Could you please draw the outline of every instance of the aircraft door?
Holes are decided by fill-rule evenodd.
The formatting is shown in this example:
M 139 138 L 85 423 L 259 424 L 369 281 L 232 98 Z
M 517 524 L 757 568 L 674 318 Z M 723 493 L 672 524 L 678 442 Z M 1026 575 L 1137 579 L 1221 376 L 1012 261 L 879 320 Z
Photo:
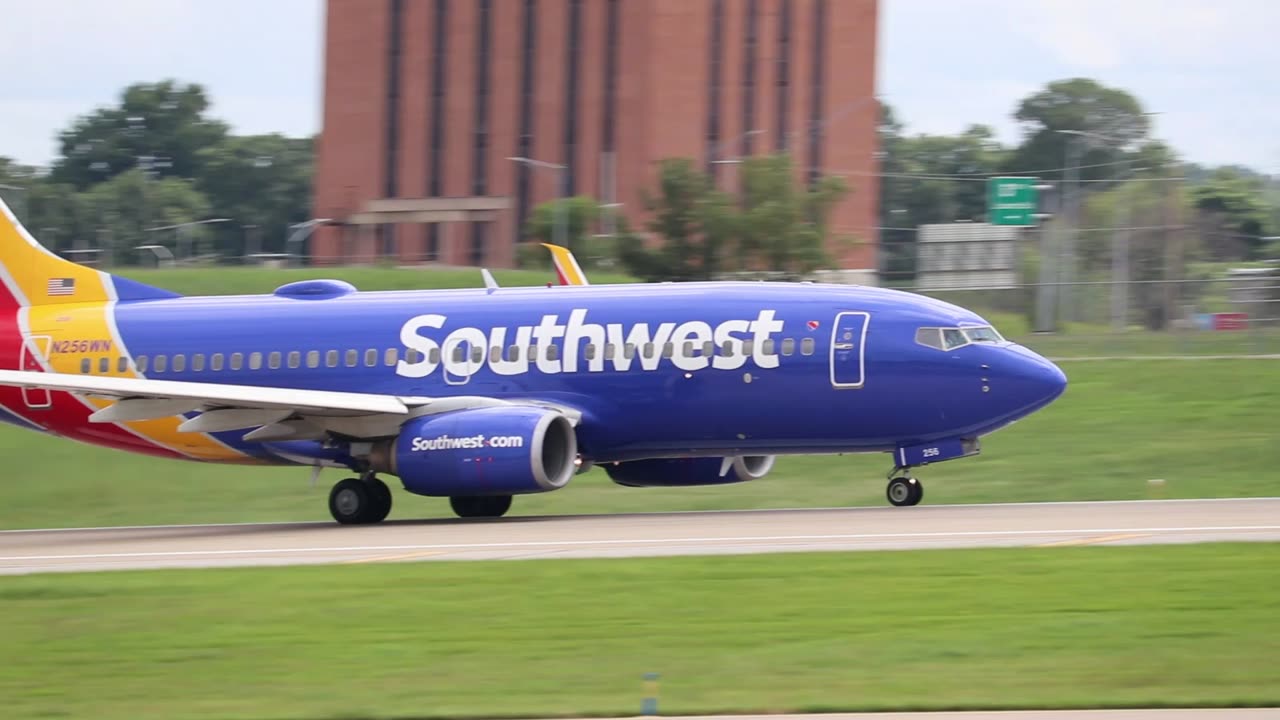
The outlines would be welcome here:
M 21 370 L 31 372 L 41 372 L 45 371 L 40 360 L 48 358 L 51 344 L 51 337 L 46 335 L 28 336 L 21 345 Z M 52 404 L 50 390 L 37 388 L 22 388 L 23 399 L 27 407 L 31 409 L 45 409 L 50 408 Z
M 833 326 L 830 355 L 831 381 L 834 388 L 841 389 L 857 389 L 863 387 L 865 382 L 865 346 L 869 317 L 868 312 L 842 312 L 837 315 Z

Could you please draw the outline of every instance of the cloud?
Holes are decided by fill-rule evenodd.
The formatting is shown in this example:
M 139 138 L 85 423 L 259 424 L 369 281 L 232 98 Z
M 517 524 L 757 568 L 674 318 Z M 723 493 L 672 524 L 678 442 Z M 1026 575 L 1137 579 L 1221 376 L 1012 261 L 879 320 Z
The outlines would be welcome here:
M 1059 62 L 1090 71 L 1114 70 L 1137 65 L 1172 68 L 1239 63 L 1243 53 L 1252 54 L 1251 43 L 1271 44 L 1268 36 L 1280 23 L 1280 4 L 1267 0 L 1041 0 L 1034 2 L 1011 3 L 1011 18 L 1022 33 L 1035 39 L 1039 46 L 1055 55 Z
M 0 67 L 5 67 L 0 154 L 33 164 L 48 164 L 55 152 L 53 138 L 77 116 L 117 101 L 120 91 L 129 84 L 171 78 L 204 85 L 213 102 L 212 115 L 230 123 L 237 132 L 279 131 L 297 135 L 314 133 L 319 126 L 323 0 L 221 0 L 217 3 L 180 0 L 111 0 L 107 2 L 0 0 Z

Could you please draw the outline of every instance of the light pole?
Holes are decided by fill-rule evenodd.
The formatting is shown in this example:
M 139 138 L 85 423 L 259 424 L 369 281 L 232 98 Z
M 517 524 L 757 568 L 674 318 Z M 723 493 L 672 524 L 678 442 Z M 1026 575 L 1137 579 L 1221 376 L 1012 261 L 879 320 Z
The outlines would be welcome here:
M 201 225 L 219 223 L 230 222 L 231 218 L 214 218 L 205 220 L 150 228 L 146 229 L 145 232 L 150 232 L 166 230 L 175 230 L 177 236 L 179 241 L 176 245 L 182 245 L 181 241 L 188 238 L 183 231 L 188 228 Z M 184 257 L 183 248 L 178 246 L 178 262 L 182 261 Z
M 522 157 L 507 157 L 508 160 L 535 168 L 548 169 L 556 171 L 556 193 L 557 201 L 553 232 L 553 243 L 562 247 L 566 247 L 566 199 L 564 195 L 567 190 L 566 183 L 566 175 L 567 165 L 543 161 Z
M 1117 220 L 1118 226 L 1112 237 L 1112 323 L 1114 332 L 1122 332 L 1127 325 L 1127 319 L 1129 262 L 1129 228 L 1132 224 L 1132 198 L 1118 198 L 1117 203 L 1119 215 Z M 1123 141 L 1100 133 L 1077 130 L 1058 130 L 1058 132 L 1078 139 L 1077 143 L 1084 139 L 1089 138 L 1116 145 L 1116 149 L 1122 153 L 1118 163 L 1117 176 L 1128 180 L 1132 174 L 1129 159 L 1123 152 Z M 1078 180 L 1077 187 L 1073 194 L 1075 199 L 1073 203 L 1077 210 L 1075 221 L 1078 225 L 1079 213 Z

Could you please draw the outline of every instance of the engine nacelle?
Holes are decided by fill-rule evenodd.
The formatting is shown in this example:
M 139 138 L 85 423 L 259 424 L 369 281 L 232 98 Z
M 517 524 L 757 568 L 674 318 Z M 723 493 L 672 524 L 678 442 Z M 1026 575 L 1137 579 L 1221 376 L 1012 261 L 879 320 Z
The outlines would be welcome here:
M 763 478 L 771 470 L 775 461 L 775 455 L 763 456 L 738 456 L 733 459 L 727 473 L 721 476 L 724 459 L 719 457 L 650 459 L 603 465 L 614 483 L 629 487 L 669 487 L 715 485 L 736 483 Z
M 570 421 L 558 412 L 541 408 L 505 406 L 456 411 L 417 418 L 406 423 L 398 437 L 375 447 L 371 460 L 373 470 L 398 475 L 407 491 L 426 496 L 485 496 L 539 493 L 560 489 L 566 485 L 575 472 L 577 449 L 576 435 Z

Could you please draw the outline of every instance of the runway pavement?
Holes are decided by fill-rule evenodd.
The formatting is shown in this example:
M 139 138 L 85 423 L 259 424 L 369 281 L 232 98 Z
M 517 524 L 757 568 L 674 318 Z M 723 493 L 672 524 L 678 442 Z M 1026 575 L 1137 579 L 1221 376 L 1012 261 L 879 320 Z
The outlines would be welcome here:
M 515 517 L 498 520 L 413 520 L 389 522 L 375 526 L 340 526 L 334 523 L 211 525 L 16 531 L 0 532 L 0 574 L 123 569 L 416 561 L 739 554 L 774 552 L 1025 546 L 1049 547 L 1280 540 L 1280 498 L 1257 499 L 977 505 L 670 513 L 548 517 Z

